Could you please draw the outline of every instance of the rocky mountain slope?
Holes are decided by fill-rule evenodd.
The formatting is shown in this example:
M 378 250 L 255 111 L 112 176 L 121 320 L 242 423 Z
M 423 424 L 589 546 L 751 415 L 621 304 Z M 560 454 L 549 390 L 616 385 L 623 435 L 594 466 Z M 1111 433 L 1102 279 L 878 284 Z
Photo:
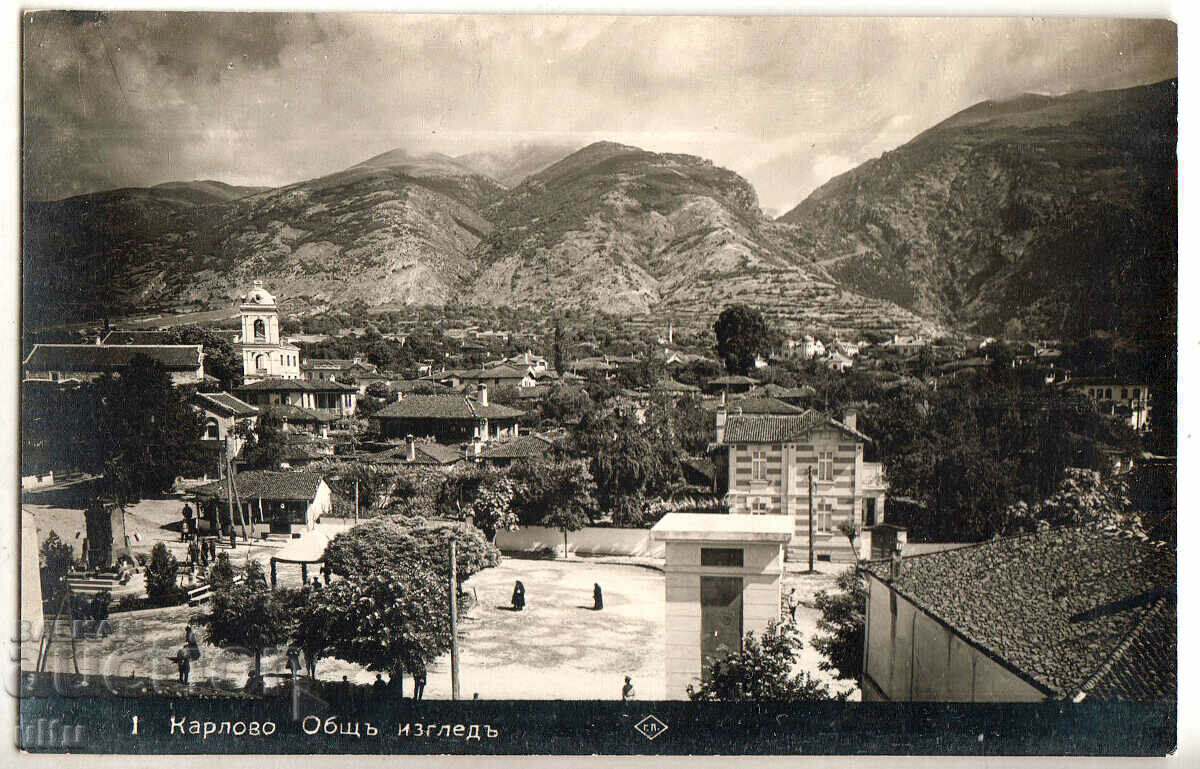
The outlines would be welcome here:
M 440 303 L 457 293 L 473 272 L 472 250 L 492 226 L 477 213 L 505 191 L 501 185 L 442 156 L 414 158 L 400 152 L 382 155 L 328 176 L 235 199 L 185 204 L 159 190 L 131 195 L 104 193 L 26 207 L 24 298 L 27 325 L 64 316 L 126 312 L 135 307 L 210 307 L 228 304 L 256 277 L 269 281 L 279 294 L 301 303 L 361 299 L 372 305 L 385 302 Z
M 1138 334 L 1173 326 L 1176 265 L 1176 81 L 1135 88 L 1055 97 L 1025 95 L 1008 101 L 980 103 L 929 129 L 905 145 L 828 182 L 780 220 L 795 226 L 797 251 L 813 258 L 846 289 L 891 301 L 947 324 L 993 332 L 1067 334 L 1098 328 Z

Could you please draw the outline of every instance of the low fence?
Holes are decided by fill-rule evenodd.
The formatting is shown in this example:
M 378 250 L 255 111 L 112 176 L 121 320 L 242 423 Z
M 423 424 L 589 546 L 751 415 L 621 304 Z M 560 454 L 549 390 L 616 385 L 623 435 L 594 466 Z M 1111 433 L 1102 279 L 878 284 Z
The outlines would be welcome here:
M 581 555 L 635 556 L 660 558 L 664 556 L 665 544 L 652 540 L 649 529 L 597 527 L 587 527 L 567 534 L 569 552 Z M 522 526 L 518 531 L 498 531 L 496 545 L 502 552 L 515 553 L 532 553 L 548 551 L 561 551 L 563 542 L 562 530 L 540 526 Z

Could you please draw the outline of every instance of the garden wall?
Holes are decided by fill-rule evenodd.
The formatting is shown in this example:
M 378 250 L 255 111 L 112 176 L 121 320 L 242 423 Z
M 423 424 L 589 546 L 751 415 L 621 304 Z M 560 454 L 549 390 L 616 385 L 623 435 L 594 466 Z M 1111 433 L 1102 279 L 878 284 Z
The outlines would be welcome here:
M 614 528 L 606 527 L 587 527 L 578 531 L 567 533 L 569 551 L 581 555 L 606 555 L 652 557 L 660 558 L 664 556 L 664 544 L 651 539 L 649 529 Z M 522 526 L 518 531 L 501 531 L 497 533 L 496 545 L 503 552 L 537 552 L 547 550 L 561 550 L 563 538 L 561 530 L 539 526 Z

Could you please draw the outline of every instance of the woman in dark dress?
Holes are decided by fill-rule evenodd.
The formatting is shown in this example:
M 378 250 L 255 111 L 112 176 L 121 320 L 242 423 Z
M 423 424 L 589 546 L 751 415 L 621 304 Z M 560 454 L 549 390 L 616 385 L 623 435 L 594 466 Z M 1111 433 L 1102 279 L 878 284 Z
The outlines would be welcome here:
M 519 611 L 523 610 L 525 603 L 525 589 L 523 583 L 518 580 L 515 583 L 512 599 L 512 603 L 514 610 Z
M 594 596 L 594 610 L 603 610 L 603 596 L 601 587 L 598 583 L 594 583 L 593 598 Z

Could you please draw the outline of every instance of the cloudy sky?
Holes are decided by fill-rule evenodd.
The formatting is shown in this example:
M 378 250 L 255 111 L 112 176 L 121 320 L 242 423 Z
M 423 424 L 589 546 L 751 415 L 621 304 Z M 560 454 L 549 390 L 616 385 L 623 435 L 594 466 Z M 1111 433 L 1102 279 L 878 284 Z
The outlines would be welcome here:
M 1030 92 L 1051 94 L 1132 86 L 1176 76 L 1176 28 L 1169 23 L 1120 20 L 712 18 L 125 13 L 101 14 L 27 13 L 23 33 L 25 196 L 48 199 L 121 186 L 146 186 L 172 180 L 215 179 L 234 184 L 281 185 L 329 173 L 393 148 L 456 154 L 533 142 L 584 144 L 605 138 L 654 150 L 699 154 L 740 173 L 756 186 L 764 208 L 782 214 L 827 179 L 902 143 L 939 121 L 976 102 Z

